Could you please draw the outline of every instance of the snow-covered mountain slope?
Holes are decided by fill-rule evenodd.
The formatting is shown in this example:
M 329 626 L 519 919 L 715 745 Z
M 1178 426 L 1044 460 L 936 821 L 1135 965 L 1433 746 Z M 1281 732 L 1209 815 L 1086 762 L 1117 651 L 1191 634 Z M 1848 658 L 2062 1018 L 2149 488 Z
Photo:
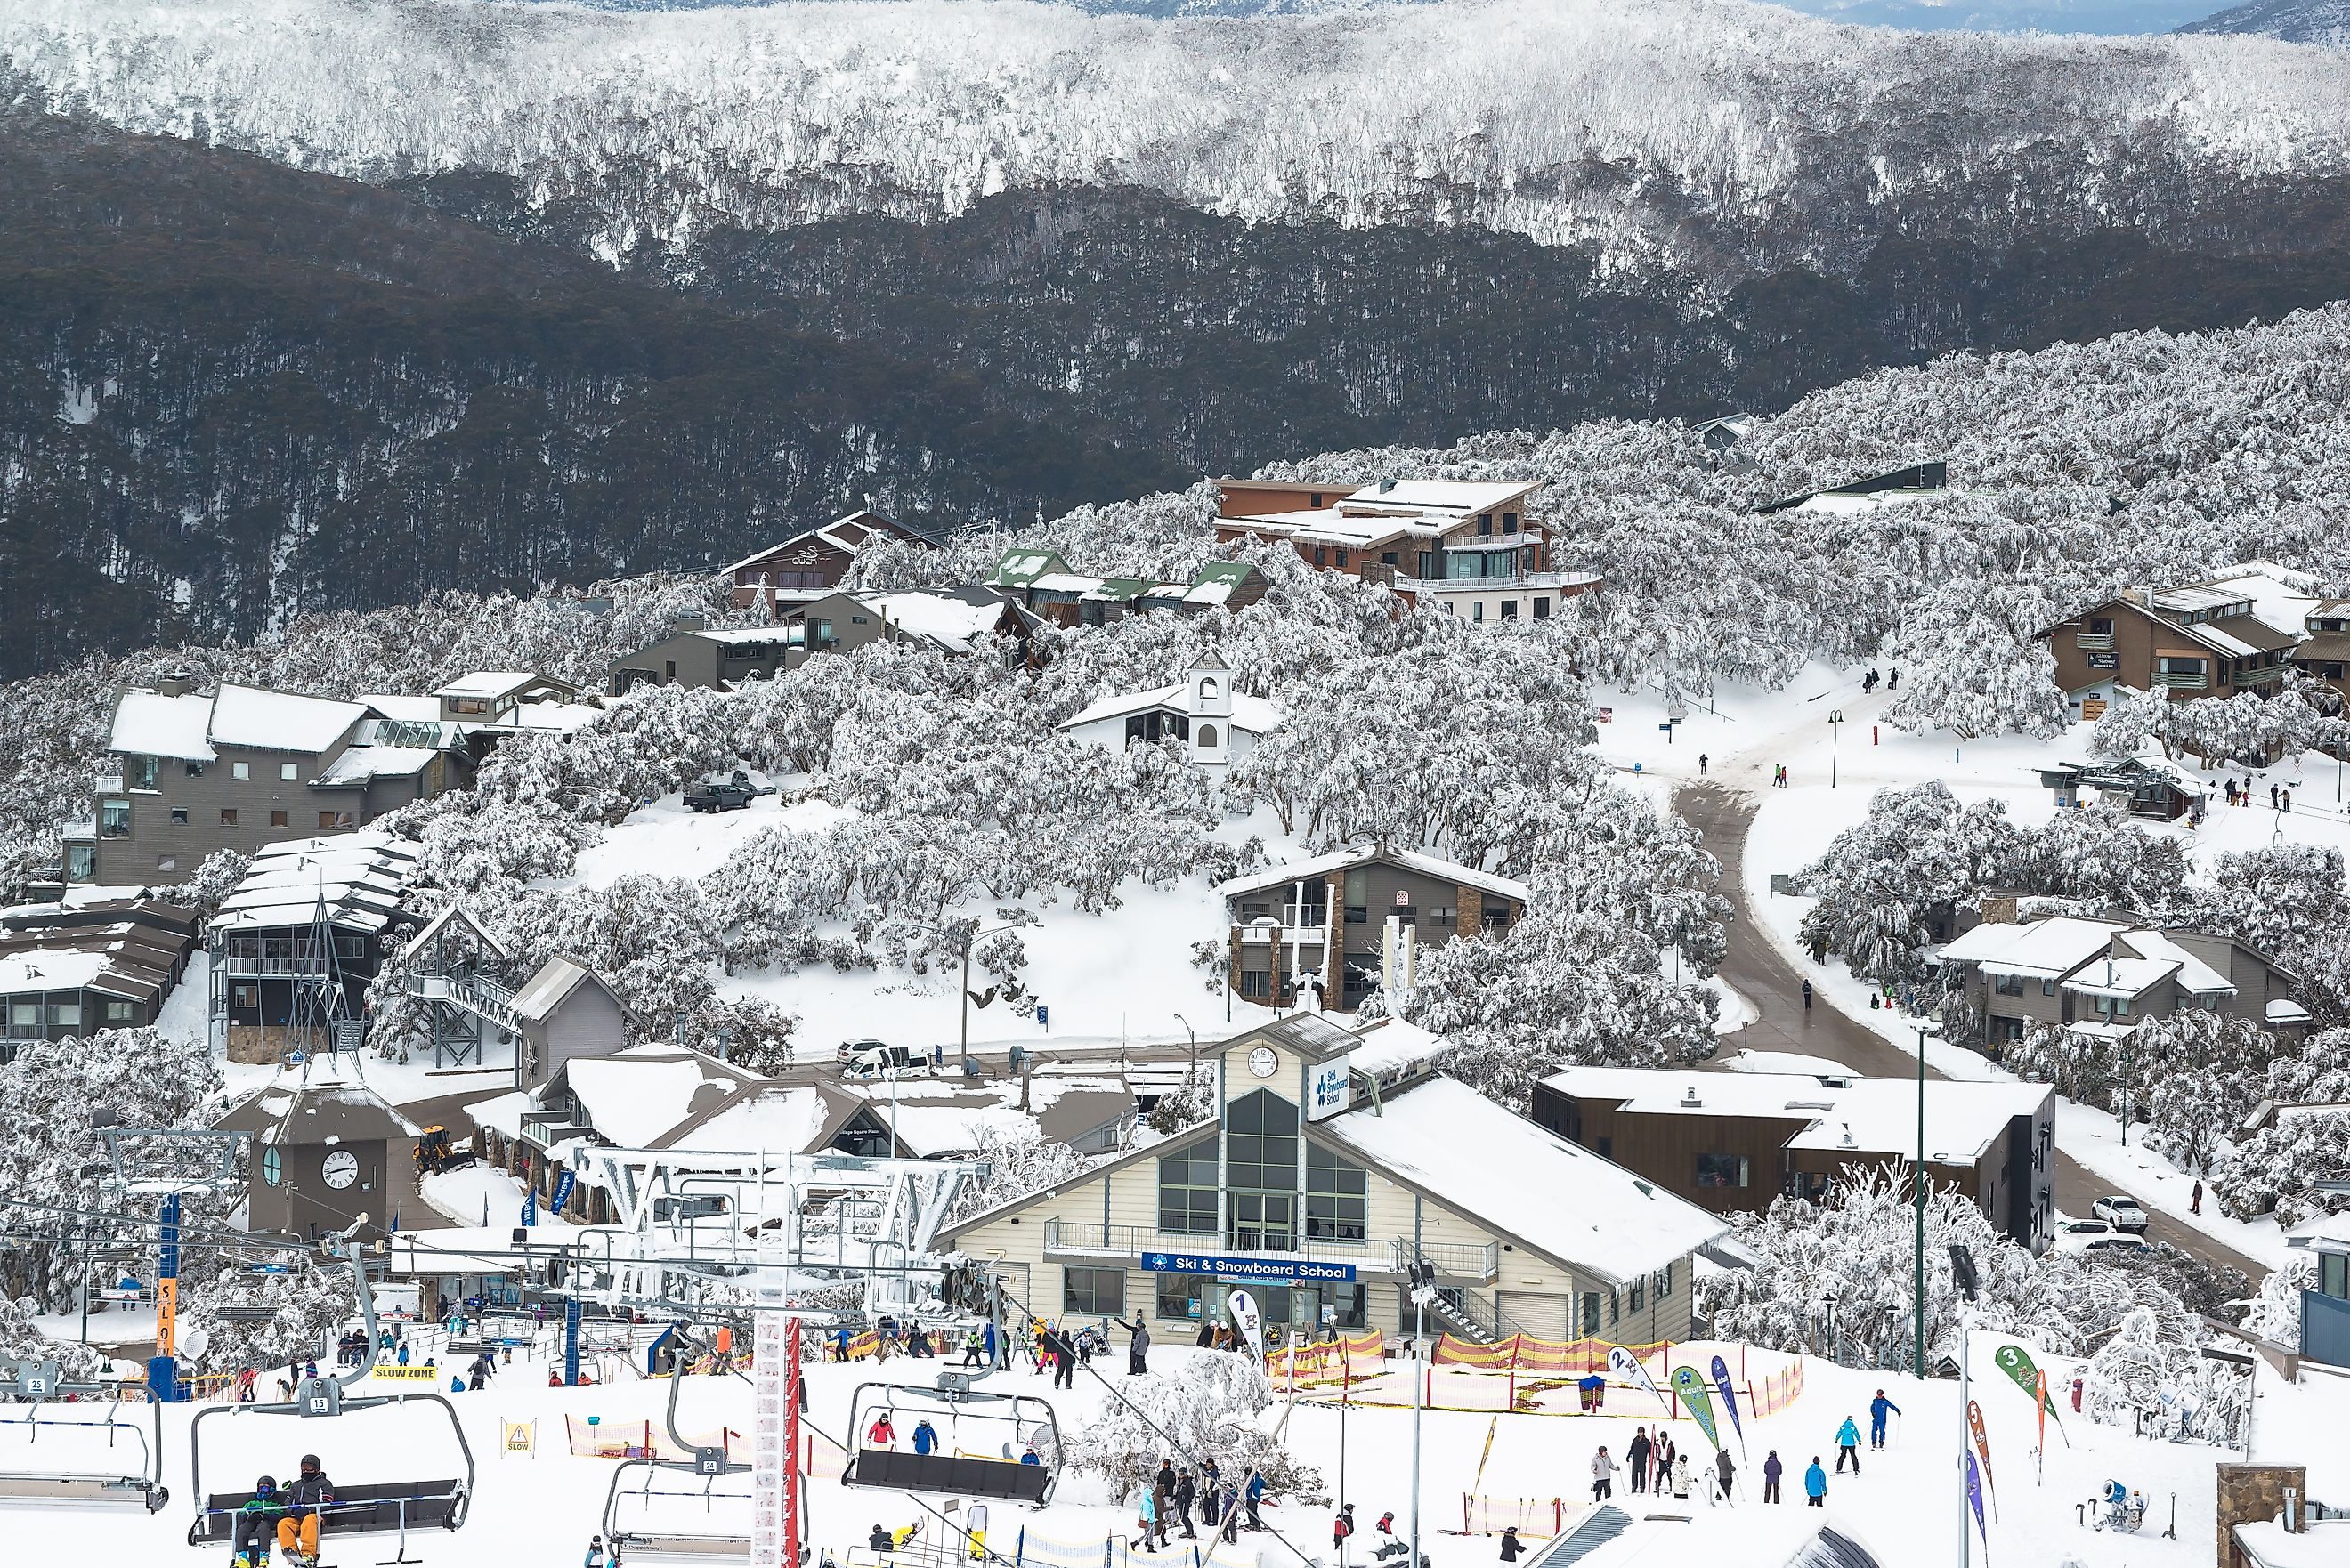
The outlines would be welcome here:
M 2222 35 L 2260 35 L 2294 42 L 2350 47 L 2350 0 L 2250 0 L 2178 29 L 2183 33 Z
M 640 231 L 669 240 L 719 223 L 770 227 L 853 210 L 937 216 L 1004 188 L 1128 182 L 1250 220 L 1474 223 L 1555 243 L 1593 242 L 1614 265 L 1773 262 L 1827 252 L 1915 209 L 1987 229 L 2136 223 L 2230 181 L 2310 176 L 2350 169 L 2350 61 L 2268 40 L 2010 37 L 1849 29 L 1740 0 L 1500 0 L 1233 20 L 1094 16 L 1066 6 L 944 0 L 627 13 L 421 0 L 16 0 L 0 10 L 0 76 L 21 76 L 35 99 L 136 130 L 213 140 L 313 168 L 379 180 L 472 167 L 519 176 L 538 202 L 594 207 L 615 253 Z

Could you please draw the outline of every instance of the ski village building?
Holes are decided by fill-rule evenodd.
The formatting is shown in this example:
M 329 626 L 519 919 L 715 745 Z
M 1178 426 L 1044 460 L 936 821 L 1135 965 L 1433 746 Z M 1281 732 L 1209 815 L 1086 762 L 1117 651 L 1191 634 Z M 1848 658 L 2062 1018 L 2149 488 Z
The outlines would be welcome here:
M 1369 843 L 1224 882 L 1218 888 L 1228 914 L 1228 981 L 1237 995 L 1265 1006 L 1303 1006 L 1311 992 L 1328 1009 L 1348 1012 L 1385 981 L 1411 984 L 1419 950 L 1465 936 L 1504 932 L 1523 915 L 1529 890 L 1523 883 L 1419 853 Z
M 1317 567 L 1384 583 L 1415 600 L 1429 599 L 1471 622 L 1547 619 L 1563 600 L 1592 590 L 1600 580 L 1595 573 L 1556 571 L 1552 561 L 1550 530 L 1529 510 L 1541 487 L 1539 483 L 1383 480 L 1367 486 L 1224 478 L 1219 480 L 1218 542 L 1281 541 Z
M 253 1147 L 246 1171 L 249 1231 L 264 1234 L 288 1234 L 311 1240 L 341 1231 L 364 1217 L 361 1241 L 380 1240 L 394 1228 L 395 1220 L 411 1225 L 431 1213 L 417 1197 L 412 1146 L 420 1128 L 359 1080 L 314 1068 L 287 1070 L 229 1108 L 214 1125 L 217 1129 L 251 1134 Z
M 2350 641 L 2333 623 L 2350 629 L 2350 611 L 2314 596 L 2314 578 L 2270 563 L 2255 561 L 2204 582 L 2164 588 L 2130 588 L 2037 635 L 2047 642 L 2074 719 L 2095 719 L 2120 688 L 2166 691 L 2174 701 L 2272 691 L 2308 646 L 2313 647 L 2304 670 L 2325 679 L 2338 695 L 2350 691 L 2341 676 L 2343 645 Z
M 2079 1033 L 2126 1036 L 2145 1020 L 2192 1010 L 2209 1012 L 2293 1035 L 2307 1029 L 2311 1014 L 2291 995 L 2297 978 L 2237 939 L 2183 929 L 2152 929 L 2116 920 L 2054 918 L 2021 921 L 1988 920 L 1945 945 L 1939 955 L 1942 964 L 1964 966 L 1967 998 L 1991 1046 L 2020 1041 L 2034 1027 L 2063 1027 Z
M 879 539 L 928 548 L 935 545 L 929 536 L 868 510 L 861 510 L 792 535 L 723 568 L 732 585 L 731 604 L 738 609 L 762 606 L 772 612 L 827 597 L 844 580 L 859 549 Z
M 1263 737 L 1281 724 L 1282 711 L 1265 700 L 1235 692 L 1230 670 L 1212 651 L 1201 655 L 1180 683 L 1147 691 L 1104 697 L 1057 725 L 1058 732 L 1082 742 L 1118 751 L 1136 739 L 1154 743 L 1170 738 L 1184 742 L 1186 758 L 1196 767 L 1218 772 L 1250 754 Z
M 210 976 L 209 1017 L 212 1038 L 234 1064 L 276 1063 L 296 1048 L 316 1054 L 357 1040 L 364 1026 L 367 987 L 381 966 L 386 931 L 408 918 L 401 907 L 417 860 L 417 846 L 379 828 L 347 835 L 281 841 L 261 848 L 206 927 Z
M 1216 608 L 1237 611 L 1262 599 L 1269 585 L 1261 571 L 1244 561 L 1215 560 L 1202 565 L 1188 581 L 1155 582 L 1147 578 L 1095 576 L 1076 572 L 1057 552 L 1032 546 L 1007 547 L 992 569 L 986 582 L 1044 620 L 1061 627 L 1106 625 L 1139 611 L 1159 610 L 1191 616 Z
M 1907 1170 L 1918 1149 L 1919 1086 L 1908 1079 L 1575 1066 L 1541 1079 L 1532 1092 L 1532 1116 L 1538 1124 L 1621 1164 L 1682 1199 L 1716 1213 L 1762 1212 L 1782 1194 L 1819 1202 L 1837 1179 L 1890 1163 Z M 1936 1081 L 1925 1085 L 1926 1162 L 1930 1181 L 1965 1193 L 2009 1238 L 2037 1251 L 2052 1239 L 2055 1093 L 2046 1085 Z
M 1490 1344 L 1519 1332 L 1555 1342 L 1586 1334 L 1644 1342 L 1688 1337 L 1692 1259 L 1728 1230 L 1725 1221 L 1499 1106 L 1429 1065 L 1423 1033 L 1350 1032 L 1311 1013 L 1246 1032 L 1202 1054 L 1214 1076 L 1211 1113 L 1162 1140 L 944 1228 L 940 1243 L 964 1254 L 975 1289 L 1000 1288 L 1011 1311 L 1082 1318 L 1145 1317 L 1161 1335 L 1187 1338 L 1225 1314 L 1229 1292 L 1244 1285 L 1284 1334 L 1323 1327 L 1413 1334 L 1408 1275 L 1417 1262 L 1432 1266 L 1439 1300 L 1426 1328 Z
M 180 981 L 194 946 L 199 911 L 151 899 L 104 899 L 75 906 L 33 906 L 0 912 L 0 1062 L 13 1058 L 17 1043 L 88 1034 L 99 1029 L 140 1027 L 154 1023 L 166 994 Z
M 676 615 L 662 636 L 615 661 L 607 677 L 609 694 L 619 696 L 639 684 L 667 684 L 710 689 L 732 688 L 797 669 L 817 652 L 847 652 L 886 639 L 925 646 L 952 656 L 971 655 L 998 635 L 1024 647 L 1036 619 L 993 589 L 981 587 L 865 596 L 831 592 L 778 605 L 774 624 L 713 629 L 698 612 Z

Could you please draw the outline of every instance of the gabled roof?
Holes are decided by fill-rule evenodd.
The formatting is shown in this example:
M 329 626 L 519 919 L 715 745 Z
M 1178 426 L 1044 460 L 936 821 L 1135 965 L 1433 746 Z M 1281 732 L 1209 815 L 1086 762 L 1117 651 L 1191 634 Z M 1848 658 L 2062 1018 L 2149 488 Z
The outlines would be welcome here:
M 725 576 L 764 563 L 795 545 L 815 539 L 851 554 L 879 535 L 928 546 L 936 543 L 924 533 L 868 510 L 859 510 L 824 524 L 803 529 L 721 569 Z
M 369 713 L 365 704 L 328 700 L 224 683 L 213 701 L 208 737 L 213 743 L 284 752 L 316 753 L 326 751 Z
M 1013 545 L 1004 550 L 989 574 L 987 581 L 993 586 L 1022 587 L 1031 586 L 1041 576 L 1069 573 L 1070 567 L 1055 551 L 1036 546 Z
M 366 1085 L 315 1064 L 284 1070 L 234 1105 L 213 1124 L 219 1130 L 250 1132 L 260 1145 L 279 1147 L 341 1143 L 386 1142 L 415 1137 L 421 1129 Z
M 1192 701 L 1193 687 L 1189 680 L 1141 692 L 1117 694 L 1102 698 L 1056 725 L 1061 732 L 1106 720 L 1156 710 L 1196 717 Z M 1281 710 L 1264 699 L 1236 693 L 1232 698 L 1231 726 L 1237 730 L 1263 736 L 1279 727 L 1284 717 Z
M 583 985 L 591 985 L 604 992 L 626 1017 L 628 1010 L 611 986 L 591 968 L 568 957 L 559 954 L 549 957 L 514 995 L 511 1005 L 518 1015 L 534 1023 L 543 1023 Z
M 323 898 L 330 925 L 372 934 L 399 918 L 401 899 L 417 864 L 417 846 L 374 827 L 348 834 L 275 842 L 259 849 L 210 924 L 213 930 L 287 928 L 309 924 Z
M 1278 887 L 1300 879 L 1317 879 L 1334 872 L 1378 862 L 1388 863 L 1418 873 L 1523 902 L 1530 897 L 1530 888 L 1522 882 L 1414 851 L 1394 849 L 1377 843 L 1366 843 L 1304 861 L 1293 862 L 1249 876 L 1232 878 L 1217 886 L 1217 894 L 1227 898 Z
M 156 756 L 183 761 L 210 762 L 217 756 L 208 738 L 213 698 L 195 694 L 172 696 L 148 690 L 137 689 L 123 691 L 118 699 L 108 749 L 114 753 Z
M 2128 929 L 2125 923 L 2064 917 L 2017 923 L 1984 923 L 1960 936 L 1943 947 L 1944 961 L 1972 961 L 1989 971 L 2058 980 L 2106 952 L 2114 936 Z

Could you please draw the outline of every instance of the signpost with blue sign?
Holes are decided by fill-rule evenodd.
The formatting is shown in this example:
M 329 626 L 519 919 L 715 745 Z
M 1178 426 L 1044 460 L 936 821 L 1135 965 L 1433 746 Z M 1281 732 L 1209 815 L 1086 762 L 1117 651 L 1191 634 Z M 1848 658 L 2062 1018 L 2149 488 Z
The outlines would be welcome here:
M 1285 1283 L 1353 1283 L 1358 1279 L 1356 1264 L 1301 1260 L 1143 1251 L 1139 1264 L 1145 1272 L 1211 1275 L 1221 1280 Z

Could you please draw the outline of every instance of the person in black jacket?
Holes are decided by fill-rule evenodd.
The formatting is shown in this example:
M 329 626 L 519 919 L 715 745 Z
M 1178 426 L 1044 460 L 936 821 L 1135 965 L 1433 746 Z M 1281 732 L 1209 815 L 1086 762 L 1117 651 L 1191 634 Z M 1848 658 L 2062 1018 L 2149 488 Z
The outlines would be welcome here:
M 333 1503 L 333 1482 L 324 1474 L 317 1455 L 307 1454 L 300 1459 L 298 1478 L 285 1490 L 286 1515 L 278 1521 L 277 1535 L 281 1551 L 296 1563 L 315 1565 L 318 1556 L 323 1508 Z
M 1181 1525 L 1184 1537 L 1190 1540 L 1197 1539 L 1192 1518 L 1192 1510 L 1199 1494 L 1196 1480 L 1188 1467 L 1179 1469 L 1173 1493 L 1177 1518 Z
M 1140 1375 L 1147 1371 L 1147 1354 L 1151 1342 L 1142 1313 L 1138 1309 L 1138 1315 L 1131 1324 L 1126 1324 L 1130 1333 L 1128 1376 Z
M 1517 1535 L 1515 1528 L 1513 1524 L 1505 1528 L 1500 1542 L 1499 1557 L 1503 1563 L 1515 1563 L 1523 1551 L 1523 1547 Z
M 1647 1489 L 1647 1477 L 1652 1446 L 1644 1426 L 1636 1428 L 1636 1435 L 1627 1447 L 1627 1455 L 1629 1471 L 1629 1486 L 1632 1493 L 1643 1493 Z
M 1780 1494 L 1781 1480 L 1783 1467 L 1774 1449 L 1770 1450 L 1762 1468 L 1764 1479 L 1764 1502 L 1775 1504 L 1781 1501 Z

